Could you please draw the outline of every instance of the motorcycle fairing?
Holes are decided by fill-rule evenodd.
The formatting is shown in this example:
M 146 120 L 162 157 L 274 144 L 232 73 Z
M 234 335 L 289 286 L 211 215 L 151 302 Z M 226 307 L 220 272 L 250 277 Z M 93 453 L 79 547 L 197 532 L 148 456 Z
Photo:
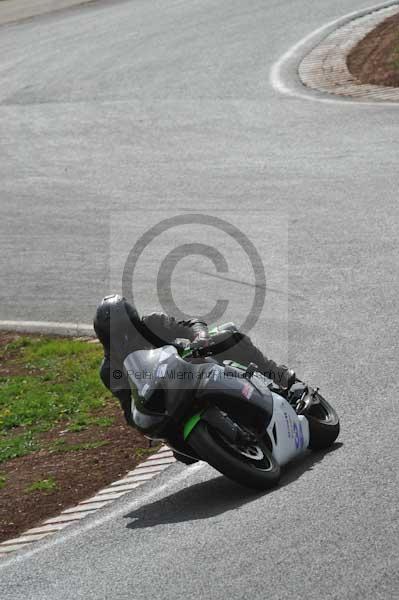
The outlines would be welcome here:
M 292 406 L 280 395 L 273 393 L 274 400 L 272 417 L 267 427 L 267 431 L 273 446 L 272 451 L 274 456 L 280 465 L 286 464 L 296 456 L 301 454 L 305 451 L 309 444 L 309 425 L 307 419 L 303 416 L 297 414 Z
M 207 377 L 202 379 L 197 389 L 196 396 L 203 406 L 204 402 L 214 404 L 232 416 L 236 415 L 240 422 L 256 429 L 260 432 L 267 428 L 273 413 L 273 396 L 265 383 L 261 392 L 251 379 L 243 377 L 244 370 L 228 365 L 223 366 L 215 364 L 211 366 L 211 370 L 207 372 Z
M 137 392 L 136 397 L 132 410 L 133 420 L 138 428 L 151 435 L 165 435 L 173 429 L 172 425 L 181 425 L 184 420 L 192 414 L 195 401 L 195 392 L 199 382 L 206 376 L 206 372 L 211 370 L 213 365 L 208 363 L 194 364 L 187 362 L 179 356 L 175 347 L 167 345 L 156 349 L 135 351 L 129 354 L 124 361 L 124 368 L 129 380 Z

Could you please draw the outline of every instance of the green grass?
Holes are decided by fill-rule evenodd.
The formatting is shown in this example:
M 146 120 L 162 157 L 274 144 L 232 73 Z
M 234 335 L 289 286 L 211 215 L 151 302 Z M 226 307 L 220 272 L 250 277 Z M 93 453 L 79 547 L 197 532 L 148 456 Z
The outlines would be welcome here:
M 11 435 L 3 432 L 0 436 L 0 462 L 28 454 L 39 449 L 39 446 L 35 440 L 32 432 L 29 431 L 19 435 Z
M 5 475 L 1 474 L 0 475 L 0 490 L 4 488 L 6 484 L 7 479 Z
M 161 446 L 161 442 L 157 446 L 149 448 L 137 448 L 135 451 L 135 458 L 138 460 L 144 459 L 146 457 L 150 455 L 154 452 L 154 450 Z
M 25 455 L 39 448 L 38 441 L 38 433 L 48 430 L 63 421 L 71 431 L 79 431 L 92 425 L 107 426 L 112 425 L 112 418 L 96 416 L 96 412 L 104 406 L 109 393 L 100 381 L 98 370 L 102 354 L 100 346 L 82 341 L 67 340 L 54 338 L 21 336 L 7 346 L 0 349 L 0 360 L 5 361 L 8 366 L 19 366 L 23 374 L 4 377 L 0 377 L 0 463 L 11 458 Z
M 91 442 L 78 443 L 74 444 L 69 444 L 64 440 L 58 440 L 51 445 L 50 450 L 56 452 L 69 452 L 74 451 L 94 449 L 105 445 L 108 443 L 106 440 Z
M 29 486 L 27 487 L 25 491 L 29 493 L 37 491 L 47 491 L 45 492 L 53 491 L 57 488 L 57 484 L 55 480 L 54 479 L 50 477 L 50 478 L 34 482 Z
M 109 427 L 114 423 L 114 419 L 110 417 L 93 417 L 82 415 L 76 419 L 68 426 L 68 430 L 74 432 L 78 432 L 88 428 L 90 426 Z

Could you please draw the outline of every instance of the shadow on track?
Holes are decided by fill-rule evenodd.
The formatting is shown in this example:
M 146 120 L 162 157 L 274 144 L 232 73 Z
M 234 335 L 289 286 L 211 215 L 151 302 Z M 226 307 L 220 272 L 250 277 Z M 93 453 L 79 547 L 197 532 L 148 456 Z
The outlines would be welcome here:
M 311 452 L 287 466 L 284 471 L 278 486 L 267 491 L 258 491 L 243 487 L 223 476 L 217 477 L 188 487 L 162 499 L 142 507 L 126 515 L 126 519 L 134 519 L 127 524 L 128 529 L 147 528 L 162 524 L 168 524 L 210 518 L 231 510 L 236 509 L 244 505 L 283 487 L 293 482 L 305 472 L 311 469 L 322 460 L 324 456 L 340 448 L 343 443 L 336 443 L 326 451 Z

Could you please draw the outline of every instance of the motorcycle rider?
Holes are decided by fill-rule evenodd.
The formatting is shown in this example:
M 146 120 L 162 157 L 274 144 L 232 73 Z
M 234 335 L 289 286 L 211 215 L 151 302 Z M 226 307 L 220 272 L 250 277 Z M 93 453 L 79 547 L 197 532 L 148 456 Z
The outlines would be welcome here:
M 100 369 L 100 376 L 104 384 L 119 401 L 128 424 L 133 425 L 131 405 L 131 389 L 123 368 L 123 361 L 129 353 L 138 350 L 156 348 L 169 344 L 176 344 L 178 338 L 188 339 L 196 347 L 207 346 L 209 342 L 208 326 L 199 320 L 176 321 L 174 317 L 158 313 L 154 313 L 140 317 L 136 309 L 124 298 L 116 294 L 105 296 L 98 306 L 94 318 L 94 330 L 104 349 L 104 356 Z M 260 372 L 274 381 L 279 387 L 288 390 L 296 381 L 294 371 L 265 357 L 249 338 L 231 323 L 218 328 L 223 334 L 215 346 L 208 346 L 209 350 L 219 361 L 230 360 L 244 365 L 255 364 Z

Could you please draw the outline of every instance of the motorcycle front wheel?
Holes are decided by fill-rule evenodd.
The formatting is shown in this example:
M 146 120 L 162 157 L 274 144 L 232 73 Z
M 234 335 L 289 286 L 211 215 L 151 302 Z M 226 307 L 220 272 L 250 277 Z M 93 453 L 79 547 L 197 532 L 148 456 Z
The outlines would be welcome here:
M 201 458 L 225 476 L 244 486 L 262 490 L 267 489 L 277 484 L 280 478 L 280 468 L 265 440 L 258 440 L 252 444 L 244 446 L 234 445 L 225 439 L 207 423 L 200 420 L 189 436 L 189 444 Z
M 326 449 L 334 443 L 340 432 L 340 424 L 338 416 L 334 408 L 318 393 L 317 394 L 318 403 L 310 406 L 309 410 L 305 415 L 309 423 L 309 429 L 310 435 L 309 448 L 316 450 Z

